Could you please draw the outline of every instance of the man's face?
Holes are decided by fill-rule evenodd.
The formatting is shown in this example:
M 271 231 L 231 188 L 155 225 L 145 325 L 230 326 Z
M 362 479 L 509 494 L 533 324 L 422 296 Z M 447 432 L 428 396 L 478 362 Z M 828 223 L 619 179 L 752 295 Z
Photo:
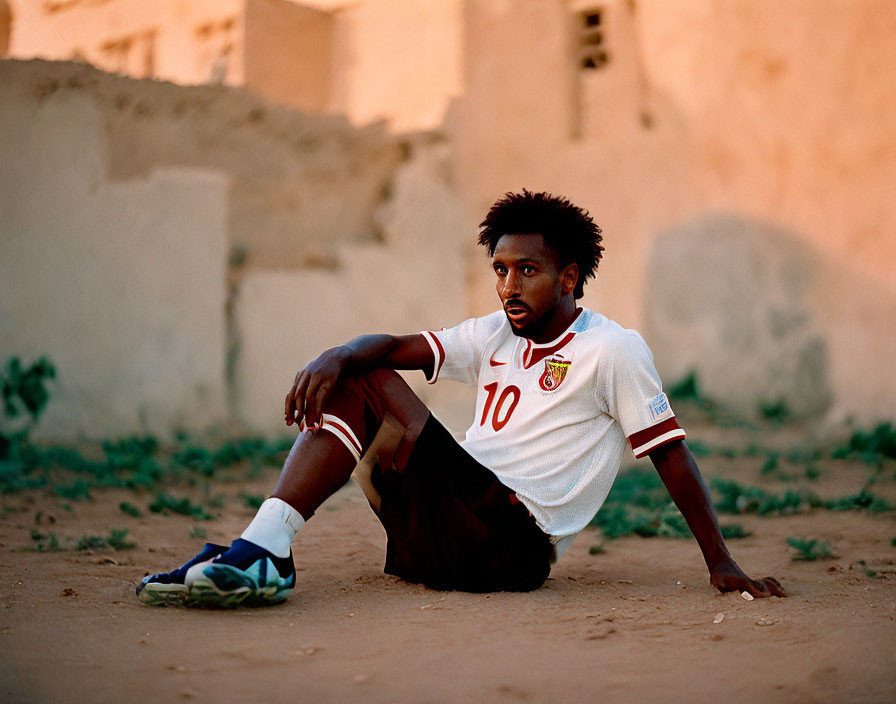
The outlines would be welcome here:
M 543 237 L 539 234 L 508 234 L 501 237 L 496 245 L 493 257 L 493 268 L 497 277 L 496 289 L 513 332 L 519 336 L 536 339 L 542 336 L 551 324 L 558 306 L 565 295 L 571 296 L 579 271 L 574 263 L 560 269 L 556 253 L 545 245 Z

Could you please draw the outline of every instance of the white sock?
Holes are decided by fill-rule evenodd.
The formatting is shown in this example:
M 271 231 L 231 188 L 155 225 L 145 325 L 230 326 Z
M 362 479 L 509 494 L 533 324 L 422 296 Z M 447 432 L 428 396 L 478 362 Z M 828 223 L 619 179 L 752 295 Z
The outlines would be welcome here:
M 304 524 L 305 520 L 292 506 L 277 498 L 268 498 L 262 504 L 253 520 L 242 534 L 241 538 L 251 542 L 267 550 L 278 557 L 288 557 L 290 553 L 290 545 L 295 535 Z

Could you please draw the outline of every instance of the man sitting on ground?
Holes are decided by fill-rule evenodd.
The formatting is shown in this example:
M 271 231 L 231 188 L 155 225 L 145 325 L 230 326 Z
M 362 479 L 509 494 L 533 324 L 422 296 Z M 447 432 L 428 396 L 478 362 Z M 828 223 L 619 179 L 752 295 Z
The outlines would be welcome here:
M 506 195 L 490 209 L 478 238 L 490 254 L 502 310 L 446 329 L 405 336 L 366 335 L 324 352 L 298 373 L 284 405 L 287 426 L 298 422 L 301 431 L 285 463 L 275 490 L 240 537 L 229 547 L 207 544 L 202 552 L 177 570 L 145 577 L 136 590 L 144 603 L 226 606 L 281 603 L 294 589 L 296 578 L 290 545 L 297 532 L 325 500 L 346 482 L 384 421 L 401 426 L 402 436 L 391 457 L 382 458 L 360 482 L 387 534 L 385 572 L 435 588 L 474 591 L 530 591 L 544 584 L 553 563 L 588 523 L 607 497 L 629 442 L 636 458 L 648 455 L 699 544 L 713 585 L 721 591 L 747 591 L 755 597 L 785 596 L 776 579 L 751 580 L 742 572 L 725 547 L 707 490 L 666 397 L 649 350 L 639 334 L 577 304 L 587 278 L 594 278 L 603 251 L 601 231 L 585 211 L 563 198 L 527 191 Z M 396 370 L 422 369 L 431 384 L 444 377 L 477 385 L 475 418 L 463 441 L 458 444 L 402 379 Z

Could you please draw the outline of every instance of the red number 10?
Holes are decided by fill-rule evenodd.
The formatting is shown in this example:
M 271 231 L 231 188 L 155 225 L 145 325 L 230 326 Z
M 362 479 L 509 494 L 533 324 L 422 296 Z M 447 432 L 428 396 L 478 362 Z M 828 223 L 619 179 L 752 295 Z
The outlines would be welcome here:
M 501 430 L 509 420 L 521 397 L 521 392 L 519 388 L 514 385 L 508 385 L 498 396 L 491 422 L 492 426 L 495 431 Z M 499 385 L 496 381 L 483 386 L 487 394 L 480 423 L 480 427 L 485 424 Z M 502 418 L 502 411 L 509 396 L 513 397 L 505 413 Z

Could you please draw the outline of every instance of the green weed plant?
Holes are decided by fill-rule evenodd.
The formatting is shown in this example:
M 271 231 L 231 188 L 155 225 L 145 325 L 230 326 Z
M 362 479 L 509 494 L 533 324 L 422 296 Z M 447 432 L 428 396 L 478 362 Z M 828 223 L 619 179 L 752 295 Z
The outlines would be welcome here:
M 814 561 L 833 557 L 830 544 L 829 542 L 823 542 L 815 539 L 788 537 L 786 542 L 797 551 L 791 559 L 795 561 Z
M 158 493 L 155 499 L 149 506 L 149 510 L 154 513 L 171 513 L 189 516 L 198 520 L 212 520 L 214 516 L 198 505 L 194 505 L 187 497 L 179 498 L 175 498 L 167 494 L 162 493 Z
M 885 460 L 896 460 L 896 427 L 889 422 L 879 424 L 870 430 L 855 430 L 846 443 L 835 448 L 832 454 L 834 458 L 843 459 L 856 459 L 869 464 L 879 463 Z
M 606 538 L 611 539 L 625 536 L 689 538 L 692 534 L 682 515 L 675 506 L 657 473 L 652 469 L 635 467 L 619 474 L 607 499 L 590 524 L 598 526 Z M 733 539 L 747 535 L 741 526 L 722 526 L 723 532 Z

